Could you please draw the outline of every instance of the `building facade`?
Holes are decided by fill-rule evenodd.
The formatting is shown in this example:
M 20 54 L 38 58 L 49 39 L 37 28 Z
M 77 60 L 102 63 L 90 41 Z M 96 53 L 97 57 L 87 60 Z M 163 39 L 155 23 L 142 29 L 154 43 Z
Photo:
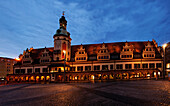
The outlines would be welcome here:
M 17 62 L 13 59 L 4 57 L 0 57 L 0 79 L 5 79 L 8 73 L 9 74 L 13 74 L 13 65 Z
M 14 66 L 14 74 L 8 75 L 7 80 L 12 81 L 26 81 L 30 82 L 51 81 L 55 82 L 60 81 L 79 81 L 102 80 L 115 80 L 139 78 L 160 78 L 162 75 L 163 66 L 162 49 L 163 48 L 159 47 L 155 40 L 150 41 L 132 42 L 123 42 L 103 43 L 99 44 L 77 45 L 71 45 L 71 40 L 70 34 L 67 30 L 67 21 L 63 15 L 59 20 L 60 28 L 56 32 L 53 37 L 54 41 L 54 47 L 34 49 L 34 48 L 27 49 L 18 57 L 22 60 L 17 62 Z
M 170 42 L 168 42 L 166 47 L 165 50 L 165 56 L 166 70 L 166 76 L 169 72 L 170 74 Z

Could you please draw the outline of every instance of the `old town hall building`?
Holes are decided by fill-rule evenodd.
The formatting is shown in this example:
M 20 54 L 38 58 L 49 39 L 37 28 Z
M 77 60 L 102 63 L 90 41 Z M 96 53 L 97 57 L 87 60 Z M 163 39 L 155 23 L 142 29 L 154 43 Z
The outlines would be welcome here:
M 69 32 L 67 32 L 67 21 L 63 15 L 59 20 L 60 28 L 56 32 L 53 37 L 54 41 L 54 47 L 34 49 L 35 48 L 26 49 L 19 57 L 17 64 L 14 65 L 14 74 L 9 74 L 7 78 L 8 81 L 22 81 L 31 82 L 52 81 L 56 82 L 61 81 L 67 81 L 65 82 L 74 81 L 106 80 L 118 80 L 135 79 L 139 78 L 140 79 L 157 78 L 162 77 L 162 68 L 163 64 L 162 55 L 162 48 L 158 46 L 155 40 L 150 41 L 130 42 L 118 42 L 108 43 L 80 45 L 71 45 L 71 37 Z

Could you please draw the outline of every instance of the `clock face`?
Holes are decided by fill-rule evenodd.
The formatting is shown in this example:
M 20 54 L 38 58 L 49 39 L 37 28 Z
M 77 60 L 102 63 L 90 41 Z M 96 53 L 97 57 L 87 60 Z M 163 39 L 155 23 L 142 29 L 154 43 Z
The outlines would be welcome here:
M 56 50 L 60 50 L 61 48 L 61 41 L 56 41 Z

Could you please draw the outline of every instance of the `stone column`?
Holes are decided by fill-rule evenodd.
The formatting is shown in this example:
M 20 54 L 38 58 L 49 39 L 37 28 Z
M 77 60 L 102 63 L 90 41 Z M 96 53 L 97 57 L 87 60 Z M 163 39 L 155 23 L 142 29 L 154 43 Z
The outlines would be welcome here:
M 122 74 L 120 74 L 120 78 L 122 81 Z
M 127 79 L 129 79 L 129 73 L 127 73 Z

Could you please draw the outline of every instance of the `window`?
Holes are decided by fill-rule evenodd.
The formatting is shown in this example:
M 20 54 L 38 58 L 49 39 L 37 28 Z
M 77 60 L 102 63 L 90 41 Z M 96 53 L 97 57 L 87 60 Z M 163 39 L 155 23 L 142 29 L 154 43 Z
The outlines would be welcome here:
M 136 69 L 140 68 L 140 64 L 134 64 L 134 68 Z
M 125 64 L 125 69 L 131 69 L 132 67 L 132 65 L 130 64 Z
M 116 69 L 123 69 L 123 65 L 121 64 L 117 64 L 116 67 Z
M 78 57 L 80 58 L 76 58 L 76 60 L 86 60 L 86 57 Z
M 75 71 L 75 67 L 70 67 L 71 72 L 72 71 Z
M 83 66 L 78 66 L 77 69 L 77 71 L 83 71 Z
M 61 68 L 60 69 L 59 67 L 58 72 L 61 72 Z
M 49 59 L 43 59 L 45 60 L 41 60 L 41 62 L 49 62 Z
M 148 64 L 142 64 L 143 69 L 144 68 L 148 68 Z
M 150 63 L 149 66 L 149 68 L 155 68 L 155 64 L 154 63 Z
M 43 68 L 43 73 L 47 73 L 48 72 L 48 68 Z
M 25 69 L 21 69 L 21 73 L 24 74 L 25 73 Z
M 32 69 L 27 69 L 27 73 L 32 73 Z
M 162 64 L 160 63 L 156 63 L 156 68 L 161 68 L 162 66 Z
M 113 65 L 110 65 L 110 70 L 113 70 Z
M 43 57 L 47 57 L 47 53 L 45 53 L 44 52 Z
M 25 55 L 25 58 L 29 58 L 29 55 Z
M 102 65 L 102 70 L 108 70 L 108 65 Z
M 19 74 L 20 73 L 20 69 L 15 69 L 15 74 Z
M 96 65 L 98 66 L 94 66 L 94 71 L 99 71 L 100 69 L 100 65 Z
M 91 66 L 85 66 L 85 71 L 91 71 Z
M 31 61 L 23 61 L 23 63 L 31 63 Z
M 40 73 L 40 68 L 35 68 L 35 73 Z
M 122 58 L 132 58 L 132 55 L 122 55 Z

